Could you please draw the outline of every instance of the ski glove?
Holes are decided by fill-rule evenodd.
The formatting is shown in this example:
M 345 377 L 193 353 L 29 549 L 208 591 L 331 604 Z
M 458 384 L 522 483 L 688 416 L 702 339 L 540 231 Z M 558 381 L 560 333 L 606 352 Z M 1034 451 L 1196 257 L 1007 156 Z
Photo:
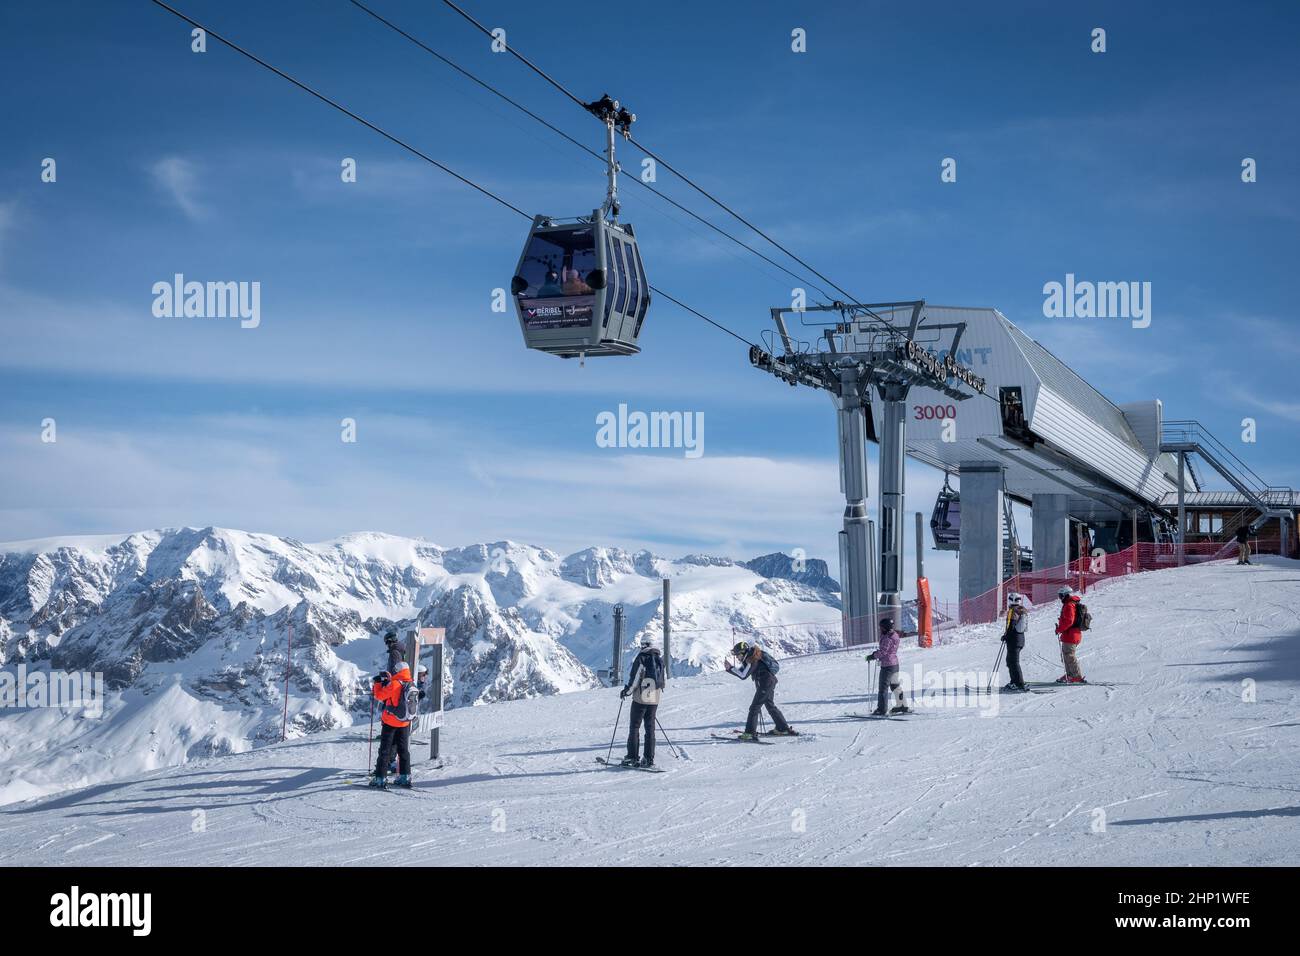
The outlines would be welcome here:
M 378 675 L 373 678 L 373 681 L 385 685 L 389 682 L 391 675 L 386 671 L 381 671 Z
M 624 687 L 620 693 L 620 697 L 624 699 L 628 697 L 630 693 L 630 689 L 628 687 Z
M 867 661 L 874 661 L 877 656 L 875 652 L 871 652 L 866 658 Z

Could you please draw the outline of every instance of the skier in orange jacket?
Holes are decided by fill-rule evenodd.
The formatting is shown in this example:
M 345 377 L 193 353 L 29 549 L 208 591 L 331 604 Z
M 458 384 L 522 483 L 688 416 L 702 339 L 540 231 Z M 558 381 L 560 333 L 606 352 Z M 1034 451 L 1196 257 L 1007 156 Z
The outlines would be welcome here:
M 383 725 L 379 753 L 370 786 L 384 789 L 391 756 L 395 751 L 398 762 L 398 776 L 394 782 L 397 787 L 411 787 L 409 742 L 411 719 L 414 707 L 409 690 L 414 687 L 409 667 L 405 662 L 400 662 L 394 675 L 384 671 L 375 677 L 372 687 L 373 696 L 383 705 L 381 719 Z

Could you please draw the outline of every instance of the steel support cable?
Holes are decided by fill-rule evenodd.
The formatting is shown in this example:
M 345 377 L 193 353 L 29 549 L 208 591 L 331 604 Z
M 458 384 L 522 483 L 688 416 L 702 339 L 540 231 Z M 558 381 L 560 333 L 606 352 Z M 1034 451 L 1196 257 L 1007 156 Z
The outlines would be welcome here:
M 459 181 L 531 222 L 534 217 L 508 201 L 429 156 L 420 150 L 378 126 L 334 100 L 274 66 L 256 55 L 161 0 L 150 0 L 154 4 L 193 26 L 229 48 L 249 59 L 366 127 L 453 177 Z M 650 286 L 651 290 L 718 329 L 749 345 L 754 345 L 742 336 L 656 287 Z
M 852 301 L 857 298 L 823 274 L 733 209 L 633 137 L 628 135 L 626 139 L 658 164 L 663 166 L 684 182 L 783 253 Z M 587 104 L 507 42 L 505 49 L 540 77 L 580 107 L 587 111 Z M 445 4 L 490 38 L 496 39 L 491 30 L 452 0 L 442 0 Z M 866 312 L 882 324 L 889 325 L 883 318 L 867 308 Z
M 354 6 L 482 88 L 495 95 L 603 164 L 607 162 L 604 156 L 551 123 L 543 117 L 437 51 L 407 31 L 358 0 L 349 0 Z M 723 229 L 638 177 L 631 177 L 632 180 L 664 201 L 783 272 L 800 283 L 808 284 L 828 300 L 834 299 L 829 293 L 747 243 Z M 463 16 L 465 11 L 456 8 Z

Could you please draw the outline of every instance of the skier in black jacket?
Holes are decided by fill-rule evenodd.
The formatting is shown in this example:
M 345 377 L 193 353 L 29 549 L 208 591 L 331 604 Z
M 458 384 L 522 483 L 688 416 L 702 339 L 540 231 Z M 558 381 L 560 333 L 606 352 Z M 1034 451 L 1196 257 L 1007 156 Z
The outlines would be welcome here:
M 657 708 L 666 684 L 664 664 L 660 650 L 652 645 L 650 639 L 642 640 L 641 650 L 631 666 L 628 681 L 620 694 L 624 698 L 632 694 L 633 700 L 630 713 L 630 725 L 626 756 L 622 762 L 623 766 L 653 767 L 656 742 L 655 732 Z M 639 758 L 640 742 L 640 729 L 643 724 L 645 728 L 645 759 Z
M 1008 598 L 1008 611 L 1006 619 L 1006 626 L 1001 640 L 1006 643 L 1005 656 L 1010 678 L 1009 683 L 1001 689 L 1005 692 L 1026 691 L 1028 688 L 1024 681 L 1020 663 L 1020 655 L 1025 645 L 1028 617 L 1024 596 L 1019 594 L 1011 594 Z
M 405 660 L 405 652 L 401 646 L 396 632 L 391 630 L 384 635 L 387 657 L 387 663 L 385 669 L 390 673 L 395 673 Z
M 752 677 L 755 683 L 755 693 L 750 706 L 745 730 L 739 737 L 743 740 L 753 740 L 757 738 L 757 724 L 761 710 L 765 707 L 773 721 L 775 735 L 794 736 L 798 733 L 789 725 L 774 701 L 774 693 L 777 682 L 776 671 L 780 666 L 759 648 L 742 641 L 732 647 L 732 655 L 736 658 L 737 666 L 726 662 L 725 668 L 727 672 L 742 680 Z
M 1251 532 L 1248 522 L 1239 526 L 1234 536 L 1238 546 L 1238 559 L 1237 564 L 1251 564 L 1250 557 L 1250 548 L 1249 541 Z

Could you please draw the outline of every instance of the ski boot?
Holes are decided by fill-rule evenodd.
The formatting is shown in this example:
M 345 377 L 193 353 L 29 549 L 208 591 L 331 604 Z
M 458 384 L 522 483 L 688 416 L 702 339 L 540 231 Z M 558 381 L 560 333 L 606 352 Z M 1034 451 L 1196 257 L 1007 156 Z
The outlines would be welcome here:
M 368 784 L 369 787 L 383 790 L 387 789 L 386 777 L 378 775 L 373 775 Z
M 412 785 L 410 774 L 399 774 L 394 781 L 394 786 L 407 789 L 411 789 Z
M 870 716 L 877 717 L 884 717 L 888 716 L 888 711 L 878 708 L 872 712 Z
M 624 767 L 634 768 L 638 766 L 640 762 L 636 757 L 629 756 L 625 756 L 621 762 L 621 766 Z
M 1022 684 L 1009 683 L 1001 688 L 1003 693 L 1016 693 L 1025 692 L 1028 688 Z
M 899 704 L 890 710 L 890 715 L 899 714 L 909 714 L 913 712 L 906 704 Z
M 737 739 L 743 741 L 756 741 L 759 739 L 758 734 L 749 732 L 743 732 L 737 735 Z
M 799 736 L 798 732 L 791 727 L 788 727 L 784 730 L 773 730 L 771 733 L 772 736 Z
M 639 763 L 639 767 L 644 768 L 654 768 L 654 764 L 653 760 L 647 757 L 643 757 Z
M 1077 677 L 1073 677 L 1068 679 L 1065 683 L 1076 684 L 1086 684 L 1087 682 L 1085 678 L 1081 676 Z
M 1063 684 L 1072 682 L 1072 680 L 1068 674 L 1057 678 L 1055 682 L 1059 684 Z

